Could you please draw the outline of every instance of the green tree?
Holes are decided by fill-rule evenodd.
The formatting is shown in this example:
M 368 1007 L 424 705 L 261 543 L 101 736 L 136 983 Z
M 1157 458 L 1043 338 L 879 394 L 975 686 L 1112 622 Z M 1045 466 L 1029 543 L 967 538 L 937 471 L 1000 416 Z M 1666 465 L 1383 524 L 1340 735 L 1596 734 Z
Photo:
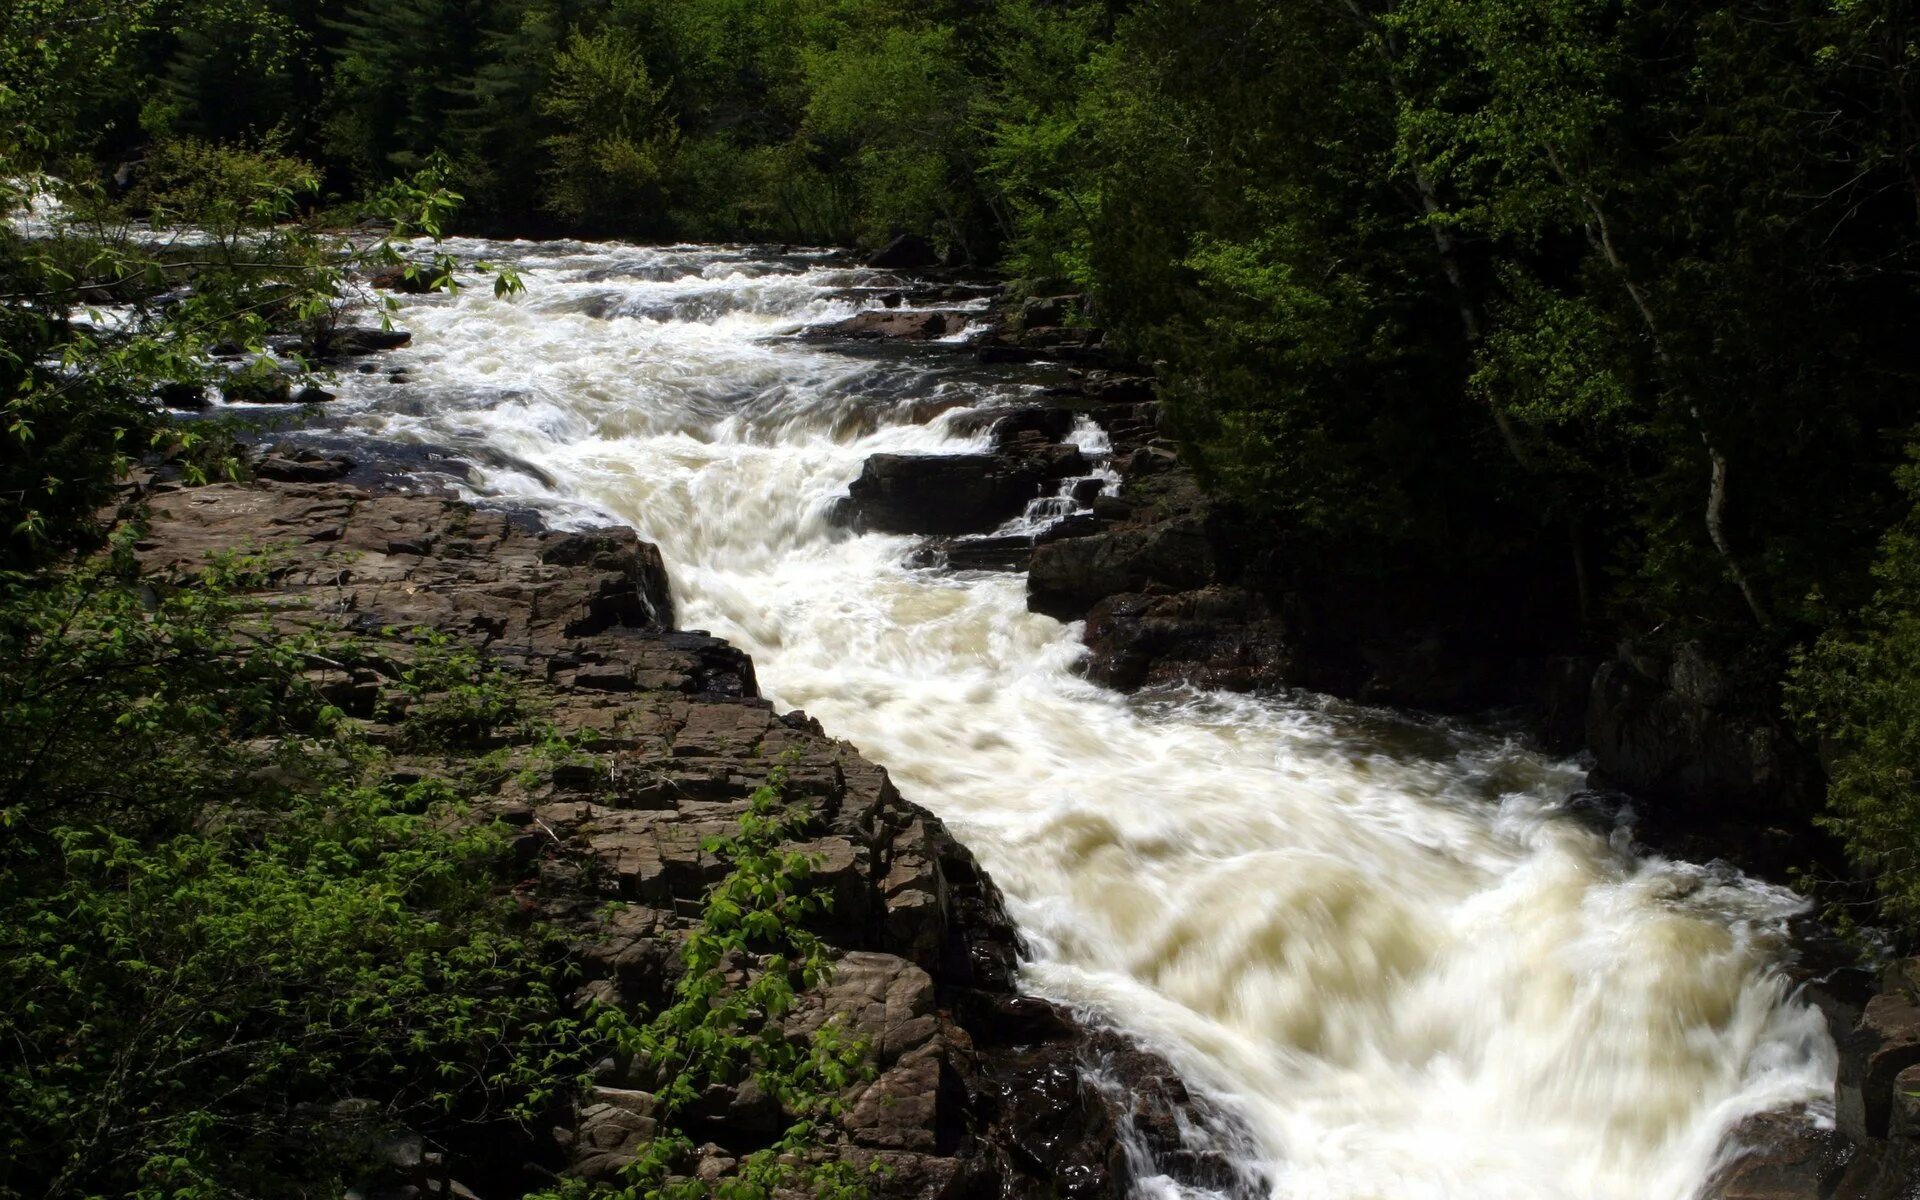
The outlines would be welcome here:
M 548 176 L 550 206 L 561 215 L 586 225 L 653 231 L 664 225 L 665 186 L 672 172 L 679 131 L 664 106 L 665 90 L 652 82 L 643 53 L 631 35 L 617 26 L 591 36 L 576 33 L 554 59 L 550 84 L 539 100 L 540 111 L 554 121 L 557 131 L 544 142 L 553 161 Z

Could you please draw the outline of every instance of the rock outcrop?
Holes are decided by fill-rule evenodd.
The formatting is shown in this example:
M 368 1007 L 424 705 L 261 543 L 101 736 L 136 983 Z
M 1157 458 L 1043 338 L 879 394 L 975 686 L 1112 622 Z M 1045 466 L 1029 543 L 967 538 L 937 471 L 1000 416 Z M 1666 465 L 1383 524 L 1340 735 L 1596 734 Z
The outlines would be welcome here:
M 1071 413 L 1035 407 L 980 414 L 979 421 L 990 423 L 993 449 L 982 453 L 927 455 L 878 454 L 870 457 L 834 513 L 835 520 L 859 532 L 941 535 L 977 534 L 989 531 L 1022 514 L 1031 502 L 1058 489 L 1062 481 L 1087 475 L 1093 465 L 1078 447 L 1061 441 L 1073 428 Z
M 249 546 L 274 550 L 273 581 L 259 600 L 286 627 L 339 629 L 359 639 L 353 662 L 315 664 L 313 683 L 381 741 L 397 678 L 423 629 L 466 641 L 520 674 L 554 728 L 596 733 L 590 753 L 555 764 L 506 739 L 500 782 L 479 810 L 517 830 L 518 894 L 531 916 L 566 931 L 581 969 L 581 996 L 640 1009 L 662 1002 L 677 978 L 678 950 L 721 867 L 701 842 L 731 828 L 775 762 L 789 763 L 789 795 L 810 813 L 804 848 L 835 903 L 820 931 L 834 945 L 839 967 L 792 1015 L 796 1033 L 836 1016 L 866 1038 L 874 1075 L 850 1088 L 832 1153 L 857 1164 L 882 1163 L 870 1186 L 875 1197 L 1122 1197 L 1147 1172 L 1236 1196 L 1265 1194 L 1224 1152 L 1246 1136 L 1226 1113 L 1190 1093 L 1165 1060 L 1016 989 L 1019 941 L 992 883 L 936 817 L 902 798 L 883 771 L 800 713 L 778 713 L 759 694 L 750 660 L 704 632 L 674 630 L 672 600 L 659 553 L 625 529 L 553 534 L 431 494 L 372 494 L 334 482 L 151 488 L 151 524 L 138 552 L 155 578 L 198 570 L 208 554 Z M 555 1174 L 610 1179 L 657 1130 L 660 1116 L 635 1065 L 610 1057 L 596 1069 L 595 1087 L 549 1131 L 494 1130 L 474 1143 L 433 1148 L 437 1180 L 495 1200 L 548 1184 Z M 749 1084 L 709 1096 L 684 1121 L 702 1149 L 682 1170 L 718 1181 L 779 1128 L 775 1104 Z
M 965 313 L 953 311 L 891 308 L 864 311 L 840 321 L 808 330 L 809 338 L 842 338 L 926 341 L 958 334 L 966 328 L 969 319 Z
M 1766 1113 L 1746 1120 L 1730 1139 L 1730 1161 L 1701 1193 L 1702 1200 L 1900 1200 L 1920 1193 L 1920 959 L 1902 959 L 1889 965 L 1849 1026 L 1841 1022 L 1834 1120 L 1829 1124 L 1798 1113 Z M 1827 1006 L 1830 1018 L 1839 1015 Z

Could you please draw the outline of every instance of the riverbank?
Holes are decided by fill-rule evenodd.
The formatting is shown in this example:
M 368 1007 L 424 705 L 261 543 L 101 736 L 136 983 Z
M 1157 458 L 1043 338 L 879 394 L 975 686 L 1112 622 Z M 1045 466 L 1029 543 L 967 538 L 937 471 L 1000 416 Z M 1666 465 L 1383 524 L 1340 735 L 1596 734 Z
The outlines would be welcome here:
M 1166 1062 L 1127 1039 L 1017 990 L 1018 939 L 995 886 L 938 819 L 900 795 L 884 772 L 800 713 L 778 713 L 758 694 L 752 662 L 716 637 L 676 629 L 661 557 L 627 530 L 554 534 L 438 496 L 266 480 L 247 485 L 150 484 L 141 497 L 151 513 L 139 558 L 158 580 L 199 569 L 209 554 L 255 547 L 273 553 L 272 587 L 253 595 L 286 629 L 322 628 L 354 638 L 356 662 L 311 671 L 316 688 L 381 740 L 402 665 L 428 630 L 472 647 L 525 681 L 562 735 L 593 732 L 592 748 L 551 764 L 528 745 L 501 744 L 476 815 L 513 826 L 521 877 L 510 885 L 529 919 L 564 929 L 579 970 L 577 995 L 639 1012 L 662 1004 L 678 975 L 678 950 L 721 866 L 701 841 L 730 829 L 774 763 L 790 762 L 790 794 L 814 815 L 799 850 L 818 858 L 815 878 L 836 900 L 822 930 L 839 965 L 831 980 L 805 997 L 791 1022 L 798 1031 L 838 1017 L 867 1042 L 873 1078 L 849 1089 L 834 1154 L 863 1168 L 879 1162 L 875 1197 L 965 1195 L 1119 1197 L 1155 1175 L 1234 1196 L 1260 1193 L 1219 1150 L 1247 1137 L 1220 1108 L 1191 1094 Z M 461 1186 L 486 1199 L 518 1195 L 562 1175 L 612 1183 L 654 1130 L 653 1104 L 631 1064 L 608 1058 L 577 1110 L 557 1112 L 552 1130 L 489 1128 L 471 1144 L 403 1149 L 390 1194 Z M 783 1128 L 777 1105 L 745 1086 L 706 1096 L 692 1121 L 701 1156 L 684 1169 L 715 1181 Z M 401 753 L 393 769 L 467 778 L 472 762 Z

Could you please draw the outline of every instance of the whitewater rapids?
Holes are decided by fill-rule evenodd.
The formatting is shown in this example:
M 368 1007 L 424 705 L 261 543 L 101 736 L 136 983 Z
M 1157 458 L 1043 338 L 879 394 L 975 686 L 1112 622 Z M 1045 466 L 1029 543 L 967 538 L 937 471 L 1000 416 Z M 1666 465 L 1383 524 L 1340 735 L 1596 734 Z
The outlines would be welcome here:
M 795 338 L 804 327 L 850 314 L 889 279 L 815 255 L 720 247 L 647 248 L 577 243 L 463 243 L 454 252 L 517 266 L 528 290 L 504 302 L 485 289 L 408 300 L 397 318 L 413 345 L 342 381 L 331 434 L 453 450 L 442 468 L 474 498 L 536 506 L 559 526 L 625 521 L 663 550 L 683 626 L 710 629 L 753 655 L 764 691 L 782 708 L 803 708 L 889 770 L 905 794 L 943 816 L 995 877 L 1033 950 L 1027 987 L 1113 1021 L 1170 1057 L 1191 1082 L 1245 1117 L 1259 1144 L 1235 1150 L 1291 1200 L 1688 1200 L 1708 1175 L 1724 1133 L 1747 1113 L 1826 1098 L 1835 1060 L 1823 1023 L 1775 968 L 1796 898 L 1722 870 L 1636 856 L 1565 810 L 1581 772 L 1488 732 L 1323 701 L 1188 693 L 1125 698 L 1076 677 L 1077 628 L 1025 611 L 1023 576 L 914 569 L 911 538 L 846 535 L 824 517 L 869 455 L 982 448 L 938 411 L 1017 399 L 1034 385 L 936 350 L 854 350 Z

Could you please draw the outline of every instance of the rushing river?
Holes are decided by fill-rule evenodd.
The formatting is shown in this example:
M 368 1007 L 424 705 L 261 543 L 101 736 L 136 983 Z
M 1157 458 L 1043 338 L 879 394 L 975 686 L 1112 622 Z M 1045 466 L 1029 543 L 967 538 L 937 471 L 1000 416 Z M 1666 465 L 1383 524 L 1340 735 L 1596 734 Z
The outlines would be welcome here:
M 956 435 L 943 407 L 1007 403 L 1035 385 L 938 348 L 853 348 L 795 338 L 804 327 L 850 314 L 885 277 L 819 256 L 727 248 L 465 243 L 456 252 L 516 264 L 528 291 L 504 302 L 485 289 L 408 301 L 397 319 L 414 344 L 343 380 L 333 434 L 452 448 L 473 466 L 455 474 L 472 495 L 534 505 L 559 525 L 627 521 L 665 552 L 684 626 L 710 629 L 749 651 L 775 704 L 803 708 L 890 770 L 905 794 L 943 816 L 997 879 L 1033 950 L 1028 987 L 1111 1019 L 1170 1056 L 1194 1082 L 1245 1116 L 1276 1196 L 1309 1200 L 1686 1200 L 1707 1175 L 1724 1132 L 1747 1112 L 1819 1098 L 1830 1089 L 1834 1053 L 1820 1021 L 1772 968 L 1794 898 L 1723 871 L 1635 856 L 1564 809 L 1581 772 L 1490 733 L 1306 698 L 1113 694 L 1076 677 L 1077 629 L 1026 611 L 1021 575 L 940 573 L 910 565 L 911 538 L 846 535 L 824 517 L 870 453 L 977 449 L 983 437 Z

